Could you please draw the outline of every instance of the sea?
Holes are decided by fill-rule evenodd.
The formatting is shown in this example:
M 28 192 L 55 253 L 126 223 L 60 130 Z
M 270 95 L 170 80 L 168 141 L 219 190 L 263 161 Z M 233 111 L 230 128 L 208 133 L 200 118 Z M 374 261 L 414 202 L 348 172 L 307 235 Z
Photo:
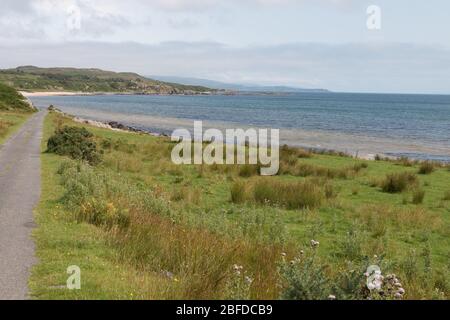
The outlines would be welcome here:
M 173 130 L 183 128 L 193 131 L 194 120 L 202 120 L 204 128 L 216 128 L 220 130 L 240 128 L 265 128 L 280 129 L 280 143 L 308 148 L 340 151 L 357 156 L 370 158 L 377 154 L 385 156 L 398 157 L 404 156 L 414 159 L 450 162 L 450 95 L 367 94 L 355 93 L 323 93 L 217 95 L 91 95 L 69 96 L 36 96 L 30 98 L 37 107 L 44 108 L 53 105 L 63 111 L 79 117 L 105 122 L 116 121 L 127 125 L 157 133 L 170 135 Z

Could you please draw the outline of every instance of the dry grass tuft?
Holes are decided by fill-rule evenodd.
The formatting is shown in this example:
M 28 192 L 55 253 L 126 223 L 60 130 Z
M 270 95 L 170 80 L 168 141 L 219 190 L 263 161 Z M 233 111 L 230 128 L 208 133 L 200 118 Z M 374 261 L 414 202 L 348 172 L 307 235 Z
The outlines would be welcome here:
M 412 187 L 416 185 L 418 180 L 416 175 L 412 173 L 408 172 L 403 172 L 401 173 L 392 173 L 387 175 L 385 179 L 381 183 L 381 187 L 383 192 L 392 193 L 399 193 L 404 191 L 407 189 Z
M 430 174 L 435 170 L 435 166 L 432 162 L 428 161 L 424 161 L 426 162 L 422 162 L 419 168 L 418 174 Z

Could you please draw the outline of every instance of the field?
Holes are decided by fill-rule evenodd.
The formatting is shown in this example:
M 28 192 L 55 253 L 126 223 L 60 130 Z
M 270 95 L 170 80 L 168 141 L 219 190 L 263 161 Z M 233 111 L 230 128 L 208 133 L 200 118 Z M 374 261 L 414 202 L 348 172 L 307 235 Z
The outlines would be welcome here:
M 280 175 L 273 177 L 259 177 L 257 166 L 194 165 L 177 167 L 169 160 L 173 144 L 165 138 L 108 130 L 85 126 L 94 135 L 93 140 L 100 151 L 101 161 L 91 165 L 51 153 L 42 153 L 42 198 L 36 213 L 37 228 L 34 234 L 37 244 L 38 265 L 34 267 L 30 283 L 33 297 L 39 299 L 326 299 L 449 299 L 450 290 L 449 267 L 450 229 L 450 172 L 448 167 L 430 163 L 419 164 L 404 159 L 397 161 L 364 161 L 336 154 L 315 154 L 299 149 L 282 147 Z M 52 111 L 46 118 L 42 151 L 46 151 L 48 138 L 65 125 L 82 126 Z M 386 278 L 382 293 L 370 292 L 366 286 L 366 268 L 377 264 Z M 66 290 L 67 268 L 70 264 L 81 267 L 82 290 Z M 395 285 L 387 283 L 395 277 Z

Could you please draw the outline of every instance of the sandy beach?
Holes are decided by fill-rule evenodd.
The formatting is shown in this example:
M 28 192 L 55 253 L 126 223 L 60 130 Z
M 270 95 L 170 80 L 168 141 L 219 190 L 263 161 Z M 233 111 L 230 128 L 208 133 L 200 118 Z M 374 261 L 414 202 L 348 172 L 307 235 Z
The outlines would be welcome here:
M 54 96 L 66 96 L 85 95 L 97 95 L 100 93 L 95 93 L 77 92 L 59 91 L 39 92 L 38 92 L 19 91 L 23 96 L 28 97 L 35 97 Z

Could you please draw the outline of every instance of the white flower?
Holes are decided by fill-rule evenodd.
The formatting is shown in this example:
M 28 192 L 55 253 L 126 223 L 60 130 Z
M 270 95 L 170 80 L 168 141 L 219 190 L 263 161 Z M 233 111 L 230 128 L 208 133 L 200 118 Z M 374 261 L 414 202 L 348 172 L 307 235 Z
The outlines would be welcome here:
M 335 300 L 336 298 L 336 296 L 334 295 L 329 295 L 328 298 L 330 300 Z
M 313 239 L 313 240 L 310 241 L 312 247 L 315 248 L 319 246 L 320 242 Z
M 376 288 L 375 284 L 372 282 L 371 282 L 367 284 L 368 289 L 372 291 L 373 290 Z

